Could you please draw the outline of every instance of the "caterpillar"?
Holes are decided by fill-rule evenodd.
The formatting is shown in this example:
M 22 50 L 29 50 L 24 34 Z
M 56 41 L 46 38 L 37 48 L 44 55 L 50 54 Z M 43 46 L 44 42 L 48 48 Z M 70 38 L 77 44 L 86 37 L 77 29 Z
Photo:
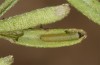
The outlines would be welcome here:
M 70 9 L 68 5 L 69 4 L 64 4 L 56 6 L 41 8 L 42 9 L 37 9 L 30 12 L 25 13 L 20 15 L 18 15 L 4 19 L 5 20 L 0 20 L 0 32 L 5 32 L 18 30 L 27 29 L 41 24 L 45 24 L 52 23 L 58 21 L 62 19 L 66 16 L 67 16 L 68 12 L 69 14 Z
M 66 41 L 75 40 L 80 38 L 80 33 L 76 32 L 75 33 L 71 32 L 69 33 L 65 33 L 53 34 L 49 34 L 41 35 L 41 40 L 45 41 L 46 42 L 61 42 Z

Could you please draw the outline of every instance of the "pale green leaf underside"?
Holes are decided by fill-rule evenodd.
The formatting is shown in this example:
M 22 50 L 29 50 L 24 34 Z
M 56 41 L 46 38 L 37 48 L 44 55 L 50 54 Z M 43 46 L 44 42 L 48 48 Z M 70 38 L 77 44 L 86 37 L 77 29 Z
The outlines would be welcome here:
M 19 1 L 17 0 L 4 0 L 4 1 L 0 6 L 0 17 L 4 14 L 13 6 Z
M 14 60 L 12 55 L 10 55 L 3 58 L 0 58 L 0 65 L 11 65 L 12 64 Z
M 100 5 L 99 0 L 66 0 L 70 3 L 77 9 L 85 15 L 90 19 L 96 23 L 100 25 Z
M 84 39 L 86 38 L 86 34 L 83 30 L 79 29 L 56 29 L 42 30 L 34 30 L 30 29 L 32 30 L 24 30 L 22 35 L 20 36 L 16 39 L 6 38 L 7 39 L 13 43 L 15 43 L 19 45 L 22 45 L 32 47 L 38 47 L 51 48 L 56 47 L 69 46 L 79 43 Z M 67 32 L 71 32 L 69 33 L 74 32 L 80 33 L 83 35 L 78 39 L 72 40 L 74 39 L 67 41 L 69 40 L 58 42 L 60 41 L 56 42 L 58 41 L 54 42 L 56 41 L 52 42 L 47 42 L 40 39 L 41 35 L 46 34 L 54 34 L 65 33 L 65 30 Z

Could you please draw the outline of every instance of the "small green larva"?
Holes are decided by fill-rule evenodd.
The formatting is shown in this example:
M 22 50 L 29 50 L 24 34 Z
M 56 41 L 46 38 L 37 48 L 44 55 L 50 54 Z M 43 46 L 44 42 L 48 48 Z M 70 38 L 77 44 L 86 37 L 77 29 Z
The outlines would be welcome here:
M 69 14 L 70 9 L 68 5 L 69 4 L 63 4 L 61 5 L 49 7 L 47 7 L 39 9 L 29 12 L 19 15 L 14 16 L 3 20 L 0 20 L 0 32 L 4 32 L 11 31 L 20 30 L 30 28 L 41 24 L 45 24 L 52 23 L 58 21 L 62 19 L 66 16 L 67 16 L 68 12 Z
M 41 35 L 40 39 L 46 42 L 61 42 L 66 41 L 75 40 L 80 38 L 80 36 L 78 32 L 76 33 L 77 32 L 73 33 L 65 33 L 53 34 L 49 34 Z

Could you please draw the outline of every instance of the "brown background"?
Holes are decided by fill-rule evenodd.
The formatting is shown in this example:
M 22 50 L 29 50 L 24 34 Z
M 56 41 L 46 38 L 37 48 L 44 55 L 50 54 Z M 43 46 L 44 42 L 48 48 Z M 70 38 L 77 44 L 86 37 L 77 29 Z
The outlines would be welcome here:
M 68 17 L 58 22 L 51 24 L 43 26 L 45 28 L 81 28 L 87 31 L 88 37 L 82 43 L 72 46 L 68 47 L 56 48 L 47 49 L 49 48 L 43 49 L 45 48 L 33 48 L 21 46 L 13 44 L 12 44 L 8 41 L 1 39 L 0 40 L 0 57 L 6 56 L 12 54 L 10 55 L 14 55 L 15 61 L 13 65 L 100 65 L 100 34 L 100 26 L 92 22 L 88 18 L 84 16 L 74 8 L 71 5 L 71 12 Z M 6 13 L 1 19 L 4 17 L 5 18 L 10 16 L 14 16 L 14 15 L 23 13 L 29 11 L 33 10 L 34 9 L 40 8 L 48 6 L 56 5 L 64 3 L 66 3 L 66 0 L 20 0 L 17 4 Z M 5 0 L 0 0 L 0 4 L 1 3 Z

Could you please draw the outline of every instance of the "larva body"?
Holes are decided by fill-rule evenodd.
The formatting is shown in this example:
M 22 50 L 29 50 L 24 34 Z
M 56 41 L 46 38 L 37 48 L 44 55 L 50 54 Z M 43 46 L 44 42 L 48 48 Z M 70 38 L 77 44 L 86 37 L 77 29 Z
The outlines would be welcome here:
M 76 33 L 77 32 L 73 33 L 69 32 L 71 33 L 65 33 L 53 34 L 49 34 L 41 35 L 41 39 L 44 41 L 49 42 L 58 42 L 67 41 L 79 39 L 80 36 L 78 32 Z
M 58 21 L 62 19 L 66 16 L 68 15 L 66 14 L 68 14 L 70 9 L 68 5 L 69 4 L 64 4 L 62 5 L 50 7 L 47 7 L 39 9 L 26 13 L 19 15 L 14 16 L 3 20 L 0 20 L 0 32 L 4 32 L 18 30 L 25 29 L 36 26 L 42 24 L 52 23 Z

